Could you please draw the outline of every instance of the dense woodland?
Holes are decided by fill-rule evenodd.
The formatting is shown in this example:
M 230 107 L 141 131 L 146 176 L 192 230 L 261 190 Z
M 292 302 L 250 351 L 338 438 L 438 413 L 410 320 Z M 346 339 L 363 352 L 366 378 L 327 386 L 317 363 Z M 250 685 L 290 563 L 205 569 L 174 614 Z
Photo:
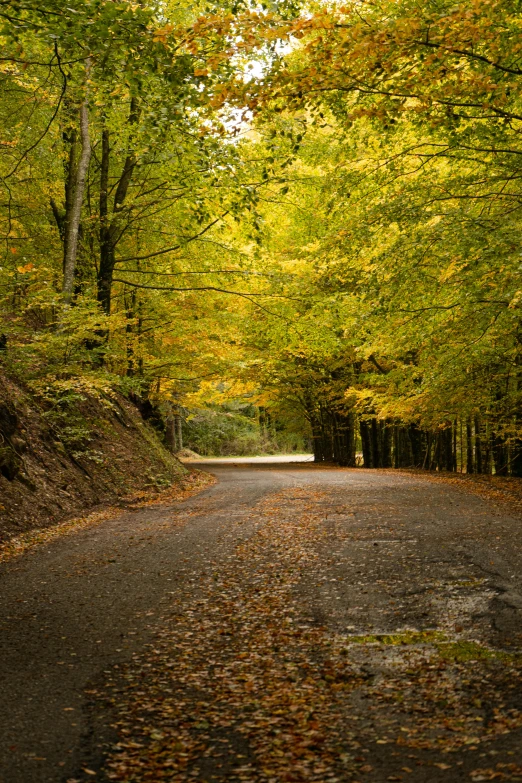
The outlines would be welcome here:
M 519 0 L 379 0 L 369 3 L 220 2 L 216 6 L 178 1 L 81 0 L 67 7 L 55 0 L 1 0 L 0 211 L 1 372 L 22 381 L 73 444 L 80 436 L 68 418 L 82 396 L 110 396 L 116 389 L 129 397 L 160 428 L 173 451 L 180 445 L 180 431 L 204 412 L 252 404 L 265 426 L 312 441 L 316 460 L 371 467 L 405 467 L 522 476 L 522 144 L 522 5 Z

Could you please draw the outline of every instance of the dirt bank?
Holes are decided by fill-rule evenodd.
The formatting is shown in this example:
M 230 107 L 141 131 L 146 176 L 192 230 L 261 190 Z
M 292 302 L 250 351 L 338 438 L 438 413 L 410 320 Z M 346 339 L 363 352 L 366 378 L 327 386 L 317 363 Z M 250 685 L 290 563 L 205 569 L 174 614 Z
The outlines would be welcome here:
M 36 527 L 40 528 L 54 524 L 77 512 L 133 495 L 141 491 L 161 490 L 185 475 L 186 470 L 177 459 L 166 451 L 154 431 L 143 419 L 136 406 L 119 394 L 92 392 L 79 387 L 53 405 L 47 400 L 37 398 L 12 379 L 0 376 L 0 541 Z

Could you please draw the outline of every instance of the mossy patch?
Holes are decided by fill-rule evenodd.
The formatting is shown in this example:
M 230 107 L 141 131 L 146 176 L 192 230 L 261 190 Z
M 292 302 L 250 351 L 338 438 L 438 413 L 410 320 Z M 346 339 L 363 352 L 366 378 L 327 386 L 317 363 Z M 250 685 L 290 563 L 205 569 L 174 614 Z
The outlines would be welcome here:
M 499 660 L 505 663 L 518 663 L 522 662 L 522 657 L 517 655 L 500 650 L 493 649 L 472 641 L 461 640 L 456 641 L 440 643 L 436 645 L 439 654 L 441 658 L 457 662 Z
M 455 662 L 482 661 L 494 660 L 516 664 L 522 663 L 522 656 L 488 647 L 477 642 L 466 640 L 454 640 L 448 639 L 447 635 L 440 631 L 431 629 L 423 631 L 404 631 L 391 634 L 384 634 L 355 635 L 344 638 L 344 644 L 364 644 L 390 646 L 431 645 L 442 659 Z
M 447 640 L 446 635 L 440 631 L 432 630 L 418 631 L 408 630 L 391 634 L 380 634 L 360 635 L 350 636 L 346 638 L 346 643 L 365 644 L 377 644 L 397 646 L 404 645 L 431 644 Z

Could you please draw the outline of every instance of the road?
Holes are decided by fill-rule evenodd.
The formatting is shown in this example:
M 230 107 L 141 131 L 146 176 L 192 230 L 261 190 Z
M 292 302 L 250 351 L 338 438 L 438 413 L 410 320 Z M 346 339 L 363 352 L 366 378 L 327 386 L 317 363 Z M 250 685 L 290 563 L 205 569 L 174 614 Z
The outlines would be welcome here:
M 408 780 L 414 783 L 522 779 L 522 691 L 521 685 L 522 547 L 519 520 L 450 485 L 391 471 L 335 469 L 305 464 L 228 464 L 208 462 L 197 466 L 215 473 L 219 483 L 186 501 L 138 509 L 52 541 L 0 566 L 0 694 L 0 783 L 60 783 L 90 780 L 159 781 L 367 781 Z
M 311 463 L 315 462 L 312 454 L 294 454 L 292 455 L 271 455 L 248 457 L 222 457 L 209 459 L 203 458 L 186 460 L 186 463 L 195 466 L 202 465 L 211 469 L 221 464 L 228 465 L 244 465 L 285 464 L 301 463 L 306 462 Z

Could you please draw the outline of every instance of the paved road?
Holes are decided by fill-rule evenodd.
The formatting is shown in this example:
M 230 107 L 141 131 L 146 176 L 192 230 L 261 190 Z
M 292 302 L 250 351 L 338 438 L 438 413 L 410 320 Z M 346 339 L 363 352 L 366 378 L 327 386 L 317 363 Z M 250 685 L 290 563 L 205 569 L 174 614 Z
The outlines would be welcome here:
M 102 780 L 103 755 L 112 738 L 108 715 L 98 695 L 105 682 L 130 661 L 141 661 L 175 603 L 190 605 L 211 565 L 215 582 L 221 570 L 233 579 L 229 558 L 255 544 L 258 558 L 264 534 L 284 580 L 292 541 L 299 543 L 299 574 L 287 579 L 295 617 L 335 639 L 410 629 L 439 629 L 447 638 L 460 637 L 504 651 L 493 659 L 497 669 L 485 676 L 497 688 L 509 690 L 498 697 L 507 711 L 504 728 L 471 750 L 446 767 L 432 749 L 422 747 L 395 761 L 398 752 L 372 734 L 380 717 L 365 723 L 350 747 L 363 747 L 356 763 L 363 772 L 312 773 L 302 771 L 296 780 L 384 780 L 445 781 L 469 780 L 474 769 L 502 762 L 506 780 L 517 780 L 515 766 L 522 770 L 520 723 L 515 718 L 522 706 L 519 692 L 513 694 L 497 671 L 520 640 L 522 601 L 522 550 L 519 521 L 450 486 L 387 471 L 323 468 L 304 464 L 206 465 L 220 479 L 215 486 L 184 502 L 127 512 L 100 525 L 60 538 L 0 567 L 0 629 L 0 783 L 63 783 L 69 780 Z M 386 675 L 380 646 L 373 661 L 366 655 L 364 666 L 372 683 Z M 231 772 L 217 777 L 205 766 L 193 780 L 237 780 Z M 369 708 L 351 694 L 350 710 L 368 718 Z M 288 536 L 278 543 L 278 513 Z M 199 644 L 205 647 L 205 631 L 198 626 Z M 415 768 L 416 763 L 430 765 L 428 774 Z M 365 699 L 382 699 L 374 690 Z M 306 520 L 302 535 L 295 526 Z
M 230 465 L 246 465 L 281 464 L 287 464 L 309 462 L 314 463 L 314 458 L 312 454 L 301 454 L 283 455 L 280 454 L 276 455 L 271 455 L 248 457 L 237 457 L 201 458 L 185 460 L 188 465 L 205 465 L 210 469 L 221 464 Z

